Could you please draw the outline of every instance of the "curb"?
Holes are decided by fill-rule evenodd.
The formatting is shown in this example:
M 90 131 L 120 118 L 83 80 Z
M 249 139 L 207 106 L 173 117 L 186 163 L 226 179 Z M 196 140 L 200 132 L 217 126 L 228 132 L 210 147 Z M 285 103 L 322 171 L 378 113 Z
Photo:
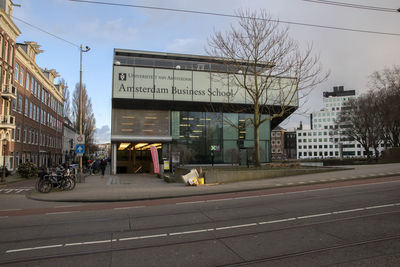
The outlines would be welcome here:
M 28 192 L 25 195 L 28 199 L 40 201 L 53 202 L 77 202 L 88 203 L 111 202 L 122 202 L 141 201 L 158 200 L 162 199 L 179 198 L 221 194 L 251 191 L 256 191 L 260 190 L 282 188 L 293 187 L 322 184 L 335 183 L 347 181 L 360 180 L 365 180 L 379 178 L 400 176 L 400 172 L 391 174 L 373 175 L 363 175 L 340 178 L 325 179 L 309 182 L 302 181 L 298 182 L 283 184 L 277 184 L 273 186 L 269 185 L 256 188 L 251 187 L 238 189 L 239 190 L 222 190 L 211 192 L 200 192 L 192 193 L 181 195 L 167 196 L 169 195 L 150 197 L 135 198 L 117 199 L 89 199 L 85 198 L 65 199 L 51 199 L 35 198 L 32 194 L 40 194 L 34 191 Z

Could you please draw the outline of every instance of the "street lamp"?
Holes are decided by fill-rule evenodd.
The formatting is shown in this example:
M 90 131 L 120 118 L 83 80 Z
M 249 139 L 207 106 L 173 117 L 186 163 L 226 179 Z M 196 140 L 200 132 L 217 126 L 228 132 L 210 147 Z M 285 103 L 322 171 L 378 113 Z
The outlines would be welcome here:
M 79 131 L 80 135 L 82 135 L 83 129 L 83 124 L 82 105 L 83 107 L 82 98 L 82 54 L 83 52 L 87 52 L 91 49 L 87 46 L 83 50 L 82 45 L 80 45 L 80 82 L 79 101 L 79 126 L 80 130 Z M 79 171 L 80 169 L 79 182 L 81 182 L 83 181 L 82 168 L 83 164 L 82 163 L 82 157 L 84 156 L 81 156 L 80 158 Z
M 3 168 L 1 182 L 6 182 L 6 168 L 5 164 L 6 150 L 8 142 L 8 141 L 5 137 L 2 141 L 3 145 Z

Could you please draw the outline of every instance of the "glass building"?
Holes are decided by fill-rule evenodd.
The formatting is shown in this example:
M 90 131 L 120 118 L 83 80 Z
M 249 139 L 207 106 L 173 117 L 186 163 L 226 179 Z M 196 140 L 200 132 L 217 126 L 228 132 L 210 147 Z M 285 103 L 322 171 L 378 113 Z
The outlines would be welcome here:
M 245 164 L 252 159 L 252 150 L 254 146 L 254 128 L 248 121 L 253 117 L 251 100 L 247 93 L 235 84 L 233 77 L 241 76 L 214 58 L 202 56 L 115 49 L 113 63 L 112 124 L 112 167 L 114 173 L 152 172 L 152 164 L 150 146 L 156 146 L 160 161 L 167 160 L 173 164 Z M 268 121 L 260 126 L 260 162 L 271 162 L 270 133 L 272 128 L 280 123 L 288 114 L 278 120 Z M 292 106 L 292 113 L 298 105 L 297 92 L 287 105 Z M 276 103 L 276 99 L 266 97 L 266 102 L 273 108 Z M 292 83 L 293 79 L 280 77 L 280 83 Z M 276 105 L 274 111 L 278 113 L 280 105 Z M 261 115 L 262 119 L 271 115 L 266 113 Z

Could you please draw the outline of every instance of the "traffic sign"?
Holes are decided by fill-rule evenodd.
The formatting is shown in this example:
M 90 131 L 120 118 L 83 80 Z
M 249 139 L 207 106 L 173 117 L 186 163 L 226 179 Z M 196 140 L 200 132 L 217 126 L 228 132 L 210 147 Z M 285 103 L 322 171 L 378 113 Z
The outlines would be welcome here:
M 85 144 L 85 137 L 82 133 L 82 135 L 76 134 L 75 137 L 75 144 Z
M 85 150 L 85 145 L 83 144 L 77 144 L 75 147 L 75 151 L 78 156 L 82 156 L 84 154 Z

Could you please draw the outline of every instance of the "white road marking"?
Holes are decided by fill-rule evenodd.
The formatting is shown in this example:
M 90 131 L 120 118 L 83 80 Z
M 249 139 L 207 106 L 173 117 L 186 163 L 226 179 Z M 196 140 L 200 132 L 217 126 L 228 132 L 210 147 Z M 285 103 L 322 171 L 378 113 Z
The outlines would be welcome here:
M 234 198 L 226 198 L 222 199 L 218 199 L 206 200 L 206 202 L 213 202 L 224 201 L 231 200 Z
M 0 189 L 0 193 L 1 192 L 7 193 L 5 194 L 12 193 L 14 190 L 15 192 L 16 193 L 21 193 L 23 191 L 28 191 L 34 189 L 32 188 L 10 188 L 6 189 L 8 188 L 2 188 L 4 189 Z
M 304 219 L 318 217 L 331 215 L 332 214 L 330 211 L 329 213 L 325 213 L 319 214 L 309 215 L 305 216 L 297 217 L 297 219 Z
M 251 224 L 246 224 L 238 225 L 223 227 L 216 228 L 217 231 L 222 230 L 230 229 L 241 228 L 246 227 L 255 226 L 258 224 L 256 223 L 249 223 Z
M 68 243 L 64 245 L 66 246 L 74 246 L 81 245 L 84 243 L 80 242 L 78 243 Z
M 20 252 L 23 251 L 36 250 L 52 248 L 60 247 L 64 246 L 62 244 L 58 244 L 56 245 L 52 245 L 42 246 L 30 248 L 26 248 L 10 250 L 7 250 L 6 253 Z
M 212 228 L 210 229 L 203 229 L 190 231 L 180 232 L 170 233 L 168 234 L 169 236 L 180 235 L 188 234 L 199 233 L 212 231 L 216 230 Z
M 345 210 L 339 211 L 335 211 L 331 213 L 333 214 L 339 214 L 353 212 L 365 210 L 365 208 L 359 208 L 355 209 Z
M 400 203 L 396 203 L 396 204 L 379 205 L 380 206 L 371 206 L 364 209 L 375 209 L 380 208 L 391 207 L 397 205 L 399 205 Z
M 0 210 L 0 212 L 9 211 L 18 211 L 23 209 L 3 209 L 5 210 Z
M 126 241 L 131 240 L 144 239 L 153 238 L 160 237 L 164 237 L 168 235 L 166 234 L 157 234 L 159 235 L 155 235 L 141 236 L 133 237 L 125 238 L 121 238 L 117 240 L 119 241 Z
M 92 241 L 82 242 L 83 245 L 95 244 L 108 243 L 112 242 L 112 240 L 101 240 L 97 241 Z
M 276 220 L 270 221 L 258 222 L 259 225 L 268 224 L 270 224 L 284 222 L 296 220 L 296 218 L 288 218 L 286 219 Z
M 400 206 L 400 203 L 392 203 L 390 204 L 371 206 L 346 210 L 342 210 L 325 213 L 315 214 L 306 215 L 297 217 L 285 218 L 277 220 L 266 221 L 244 224 L 227 226 L 223 227 L 202 229 L 180 232 L 165 233 L 152 235 L 129 237 L 117 239 L 99 240 L 82 242 L 51 245 L 42 246 L 26 248 L 15 249 L 11 250 L 7 250 L 6 253 L 11 253 L 27 251 L 62 247 L 86 245 L 99 244 L 109 243 L 114 242 L 121 242 L 125 241 L 145 239 L 162 237 L 180 235 L 201 233 L 205 232 L 226 230 L 239 228 L 254 227 L 252 226 L 280 223 L 291 221 L 297 221 L 305 219 L 339 214 L 355 212 L 373 209 L 385 208 L 390 207 L 396 206 Z

